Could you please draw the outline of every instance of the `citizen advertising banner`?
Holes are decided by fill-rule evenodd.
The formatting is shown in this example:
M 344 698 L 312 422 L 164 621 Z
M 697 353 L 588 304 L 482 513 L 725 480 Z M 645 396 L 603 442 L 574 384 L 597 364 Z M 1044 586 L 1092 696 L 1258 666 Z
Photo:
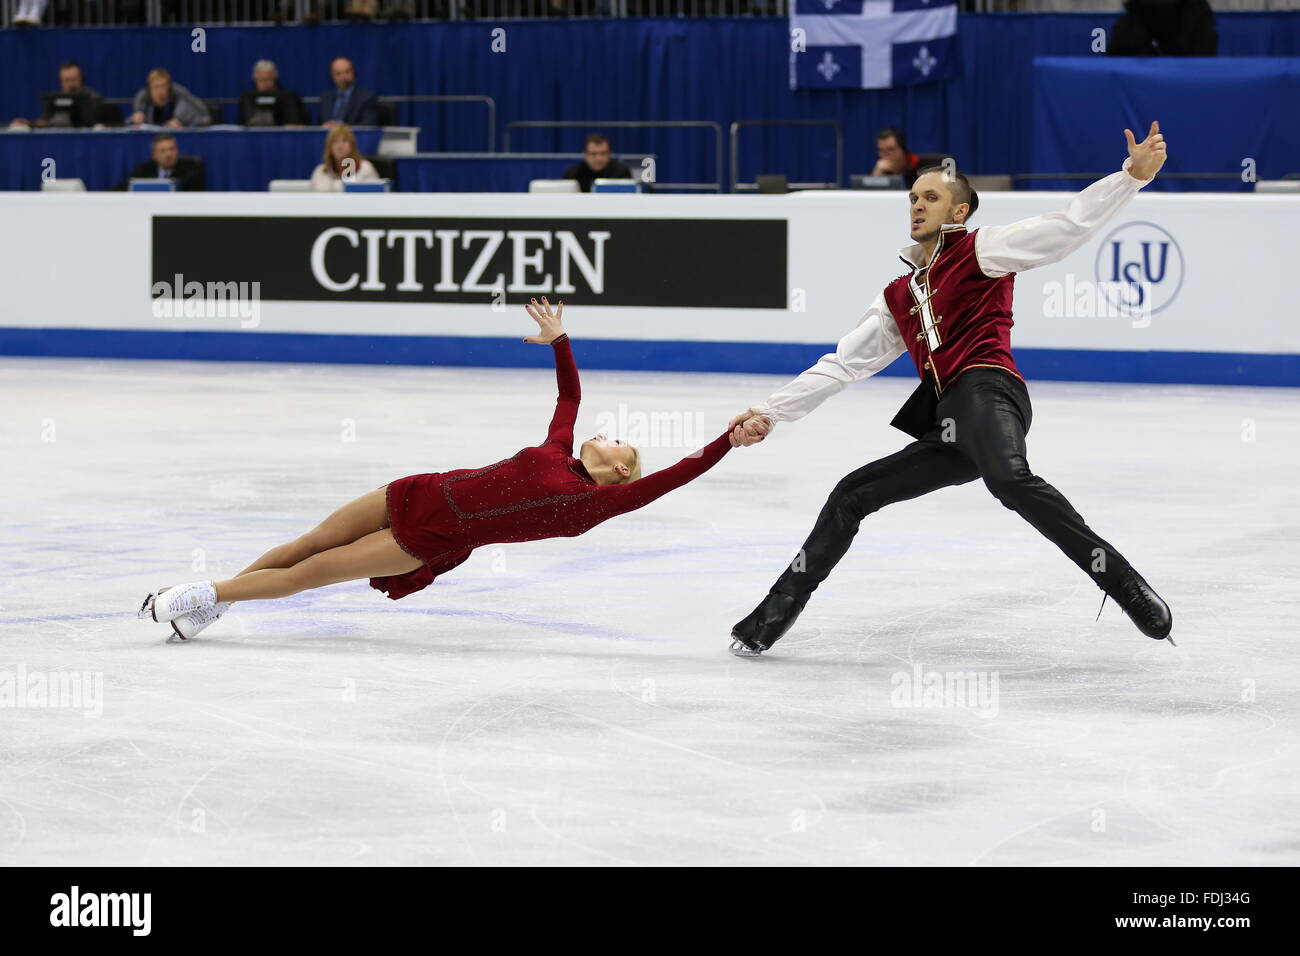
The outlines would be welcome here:
M 742 309 L 785 309 L 787 304 L 787 222 L 783 219 L 727 219 L 575 218 L 555 219 L 495 218 L 174 216 L 157 215 L 152 218 L 152 282 L 171 289 L 177 299 L 190 283 L 258 283 L 262 301 L 342 301 L 451 303 L 516 302 L 542 294 L 589 305 Z

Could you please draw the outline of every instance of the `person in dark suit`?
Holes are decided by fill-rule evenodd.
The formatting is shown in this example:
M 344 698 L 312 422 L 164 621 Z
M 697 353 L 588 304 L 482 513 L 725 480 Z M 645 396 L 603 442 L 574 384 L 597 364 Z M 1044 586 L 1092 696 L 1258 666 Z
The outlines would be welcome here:
M 260 60 L 253 67 L 252 75 L 254 86 L 241 93 L 239 119 L 240 126 L 302 126 L 307 124 L 307 115 L 302 99 L 296 92 L 282 88 L 278 82 L 278 69 L 271 60 Z
M 330 127 L 343 123 L 353 126 L 378 126 L 378 102 L 376 94 L 356 85 L 355 69 L 351 61 L 345 57 L 339 57 L 331 62 L 330 72 L 335 87 L 322 93 L 320 103 L 322 126 Z
M 202 160 L 197 157 L 179 155 L 178 145 L 174 136 L 164 133 L 154 137 L 151 160 L 137 164 L 133 169 L 129 178 L 113 188 L 120 190 L 128 190 L 130 178 L 170 178 L 175 180 L 177 191 L 205 191 L 205 175 Z
M 634 179 L 631 169 L 612 157 L 612 149 L 609 139 L 600 133 L 594 132 L 586 136 L 584 144 L 584 158 L 582 162 L 573 165 L 565 171 L 564 178 L 577 180 L 582 192 L 590 192 L 596 178 L 621 179 Z
M 60 86 L 59 92 L 65 97 L 78 98 L 81 108 L 61 118 L 56 113 L 56 98 L 52 96 L 45 97 L 43 114 L 32 122 L 22 118 L 14 118 L 11 125 L 17 127 L 39 127 L 67 125 L 69 120 L 73 126 L 122 125 L 122 118 L 116 107 L 105 102 L 99 93 L 85 84 L 82 67 L 77 61 L 68 60 L 61 64 L 58 71 Z

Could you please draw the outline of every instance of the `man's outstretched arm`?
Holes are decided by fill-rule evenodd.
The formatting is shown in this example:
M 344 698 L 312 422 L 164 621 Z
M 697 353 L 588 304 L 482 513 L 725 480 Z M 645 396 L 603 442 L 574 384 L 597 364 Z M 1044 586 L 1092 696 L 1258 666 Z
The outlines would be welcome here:
M 776 422 L 798 420 L 848 385 L 868 377 L 883 369 L 906 350 L 902 336 L 881 292 L 874 301 L 857 327 L 839 342 L 835 351 L 823 356 L 818 362 L 768 398 L 764 404 L 742 413 L 731 421 L 732 445 L 748 445 L 762 440 Z M 743 426 L 741 433 L 734 432 L 737 425 Z
M 1053 263 L 1062 259 L 1079 248 L 1144 186 L 1152 180 L 1166 159 L 1166 146 L 1157 122 L 1152 122 L 1147 139 L 1137 144 L 1131 131 L 1125 128 L 1129 156 L 1121 170 L 1094 183 L 1074 196 L 1063 211 L 1030 218 L 1007 225 L 982 227 L 976 233 L 975 242 L 978 261 L 986 275 L 997 277 Z

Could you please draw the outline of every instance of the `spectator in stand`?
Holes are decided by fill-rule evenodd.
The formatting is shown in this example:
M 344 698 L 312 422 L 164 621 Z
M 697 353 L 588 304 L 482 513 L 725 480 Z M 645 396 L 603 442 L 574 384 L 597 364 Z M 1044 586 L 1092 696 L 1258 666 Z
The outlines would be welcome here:
M 315 168 L 310 177 L 312 190 L 320 192 L 342 192 L 344 182 L 375 182 L 381 179 L 375 167 L 360 154 L 356 138 L 350 126 L 346 124 L 338 124 L 332 127 L 326 139 L 322 163 Z
M 612 148 L 609 140 L 602 133 L 594 132 L 587 135 L 584 142 L 584 161 L 567 168 L 563 178 L 577 180 L 582 192 L 590 192 L 596 178 L 633 179 L 632 171 L 625 165 L 612 157 Z
M 548 17 L 587 17 L 592 15 L 592 5 L 590 0 L 546 0 L 544 11 L 541 15 Z
M 177 191 L 205 191 L 205 175 L 202 160 L 196 157 L 180 155 L 177 142 L 173 134 L 161 133 L 153 138 L 151 160 L 140 163 L 134 167 L 129 178 L 116 186 L 116 190 L 126 190 L 129 186 L 129 179 L 168 178 L 175 180 Z
M 156 68 L 148 74 L 146 87 L 138 92 L 134 101 L 132 114 L 128 122 L 132 125 L 143 124 L 175 128 L 207 125 L 211 120 L 206 106 L 181 84 L 173 82 L 170 74 L 166 69 Z
M 910 189 L 916 180 L 920 159 L 918 155 L 907 150 L 905 135 L 901 129 L 894 127 L 886 127 L 877 134 L 878 160 L 871 175 L 883 176 L 894 175 L 902 176 L 904 188 Z
M 307 114 L 302 100 L 298 93 L 279 87 L 277 66 L 271 60 L 259 60 L 254 66 L 252 71 L 253 87 L 241 93 L 239 123 L 245 126 L 302 126 L 307 124 Z
M 1218 39 L 1213 10 L 1208 0 L 1124 0 L 1125 12 L 1112 27 L 1109 56 L 1170 56 L 1210 57 L 1218 55 Z
M 79 98 L 82 102 L 82 109 L 72 112 L 71 125 L 92 126 L 97 124 L 112 125 L 121 125 L 122 119 L 116 108 L 106 102 L 98 92 L 84 84 L 84 75 L 79 62 L 68 60 L 59 66 L 60 93 Z M 23 118 L 14 118 L 10 125 L 16 127 L 66 125 L 55 120 L 56 105 L 51 97 L 45 97 L 43 116 L 31 122 Z
M 378 126 L 378 107 L 376 94 L 357 85 L 355 70 L 352 62 L 345 57 L 338 57 L 330 64 L 330 74 L 335 87 L 322 93 L 320 100 L 322 126 L 333 127 L 342 124 L 354 126 Z
M 18 6 L 13 18 L 13 26 L 20 28 L 36 27 L 40 25 L 41 18 L 47 5 L 48 0 L 19 0 Z

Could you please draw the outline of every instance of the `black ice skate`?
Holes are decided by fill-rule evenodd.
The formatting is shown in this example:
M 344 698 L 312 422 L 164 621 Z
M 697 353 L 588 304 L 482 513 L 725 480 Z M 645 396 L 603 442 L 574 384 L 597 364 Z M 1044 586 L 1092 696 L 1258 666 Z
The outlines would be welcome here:
M 797 619 L 807 601 L 807 597 L 798 598 L 777 592 L 771 592 L 764 599 L 746 618 L 733 627 L 731 634 L 733 641 L 730 650 L 733 655 L 740 657 L 757 657 L 767 650 L 788 631 Z
M 1106 594 L 1116 602 L 1144 635 L 1157 640 L 1166 639 L 1171 643 L 1172 614 L 1167 604 L 1161 599 L 1140 574 L 1130 567 L 1124 571 L 1118 583 L 1106 590 Z

